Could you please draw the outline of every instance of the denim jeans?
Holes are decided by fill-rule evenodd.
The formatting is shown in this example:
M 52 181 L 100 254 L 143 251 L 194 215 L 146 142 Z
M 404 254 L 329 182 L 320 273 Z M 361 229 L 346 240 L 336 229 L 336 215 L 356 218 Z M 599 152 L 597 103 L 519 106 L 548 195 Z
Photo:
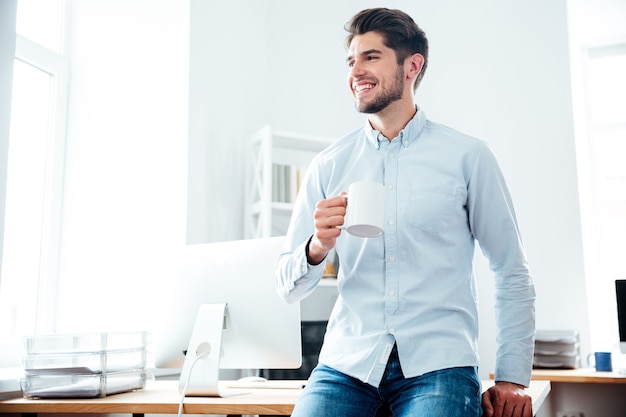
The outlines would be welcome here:
M 396 417 L 480 417 L 482 413 L 481 404 L 481 387 L 476 368 L 472 367 L 451 368 L 435 371 L 413 378 L 404 378 L 395 347 L 389 359 L 380 387 L 376 388 L 321 364 L 314 369 L 304 390 L 295 406 L 292 417 L 380 417 L 392 415 Z

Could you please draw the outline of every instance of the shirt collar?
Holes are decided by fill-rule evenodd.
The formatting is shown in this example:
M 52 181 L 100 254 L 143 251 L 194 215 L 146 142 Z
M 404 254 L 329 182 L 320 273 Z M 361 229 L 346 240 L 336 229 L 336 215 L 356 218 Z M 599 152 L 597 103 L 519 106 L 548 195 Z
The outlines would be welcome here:
M 417 139 L 423 128 L 426 122 L 426 117 L 424 111 L 418 108 L 417 111 L 413 118 L 408 122 L 404 129 L 400 132 L 399 137 L 404 147 L 408 146 Z M 376 149 L 380 149 L 380 141 L 384 141 L 389 140 L 379 131 L 374 129 L 369 122 L 369 120 L 366 120 L 365 127 L 365 134 L 367 139 Z

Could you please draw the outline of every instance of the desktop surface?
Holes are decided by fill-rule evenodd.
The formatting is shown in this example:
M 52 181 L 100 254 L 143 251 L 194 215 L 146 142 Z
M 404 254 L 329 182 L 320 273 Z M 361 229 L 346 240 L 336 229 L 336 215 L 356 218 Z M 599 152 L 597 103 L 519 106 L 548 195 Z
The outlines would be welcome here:
M 531 377 L 534 380 L 548 380 L 554 382 L 586 383 L 626 384 L 626 375 L 617 370 L 610 372 L 599 372 L 592 368 L 579 368 L 577 369 L 533 369 Z
M 90 399 L 29 400 L 23 398 L 0 401 L 0 414 L 9 413 L 89 413 L 106 414 L 110 413 L 155 414 L 177 414 L 180 397 L 178 393 L 178 381 L 151 381 L 144 390 L 113 395 L 104 398 Z M 302 389 L 255 389 L 249 394 L 225 398 L 215 397 L 185 397 L 183 413 L 200 414 L 247 414 L 270 415 L 290 415 Z M 527 392 L 533 397 L 533 410 L 538 410 L 550 392 L 550 381 L 532 381 Z M 487 389 L 494 381 L 483 381 L 483 389 Z
M 87 399 L 48 399 L 30 400 L 22 398 L 0 401 L 0 413 L 89 413 L 106 414 L 110 413 L 155 414 L 177 414 L 180 400 L 178 388 L 178 381 L 150 381 L 143 390 L 113 395 L 101 398 Z M 301 389 L 254 389 L 248 394 L 229 397 L 185 397 L 183 410 L 184 414 L 243 414 L 274 415 L 290 415 L 296 400 L 301 393 Z M 227 380 L 219 384 L 228 384 Z

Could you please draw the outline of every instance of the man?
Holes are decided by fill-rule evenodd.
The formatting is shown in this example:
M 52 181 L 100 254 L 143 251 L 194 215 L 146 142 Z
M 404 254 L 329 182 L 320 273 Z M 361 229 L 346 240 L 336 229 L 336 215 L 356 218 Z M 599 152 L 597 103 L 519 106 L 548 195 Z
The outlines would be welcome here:
M 531 417 L 531 399 L 522 389 L 529 384 L 532 364 L 534 329 L 534 289 L 507 187 L 495 157 L 484 142 L 428 120 L 414 102 L 414 91 L 422 78 L 428 61 L 428 42 L 423 32 L 405 12 L 379 8 L 361 11 L 346 25 L 347 43 L 348 85 L 359 111 L 367 114 L 367 124 L 323 150 L 311 163 L 295 205 L 283 253 L 277 263 L 277 286 L 282 297 L 289 302 L 298 301 L 312 293 L 321 278 L 327 254 L 334 248 L 339 260 L 338 285 L 339 296 L 330 318 L 318 364 L 294 410 L 293 417 L 347 416 L 362 417 L 383 415 L 404 416 L 502 416 Z M 497 340 L 496 384 L 481 396 L 477 350 L 478 328 L 477 298 L 472 263 L 476 240 L 487 257 L 495 276 Z M 359 238 L 342 231 L 347 202 L 344 194 L 350 184 L 361 179 L 385 184 L 385 234 L 376 238 Z

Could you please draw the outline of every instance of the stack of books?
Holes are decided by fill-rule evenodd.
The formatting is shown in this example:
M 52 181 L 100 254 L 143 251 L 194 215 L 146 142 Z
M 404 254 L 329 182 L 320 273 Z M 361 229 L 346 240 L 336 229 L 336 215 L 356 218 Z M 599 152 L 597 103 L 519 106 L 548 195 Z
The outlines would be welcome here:
M 144 388 L 148 376 L 146 372 L 148 336 L 148 332 L 124 332 L 122 333 L 97 333 L 62 335 L 31 336 L 24 338 L 25 355 L 22 359 L 24 376 L 20 379 L 22 393 L 25 398 L 95 398 Z
M 533 364 L 533 368 L 568 369 L 577 369 L 580 365 L 579 336 L 578 331 L 572 330 L 537 330 L 535 338 L 535 348 Z
M 304 175 L 306 171 L 306 167 L 299 167 L 288 165 L 274 164 L 272 166 L 272 202 L 289 203 L 294 203 L 300 188 Z

